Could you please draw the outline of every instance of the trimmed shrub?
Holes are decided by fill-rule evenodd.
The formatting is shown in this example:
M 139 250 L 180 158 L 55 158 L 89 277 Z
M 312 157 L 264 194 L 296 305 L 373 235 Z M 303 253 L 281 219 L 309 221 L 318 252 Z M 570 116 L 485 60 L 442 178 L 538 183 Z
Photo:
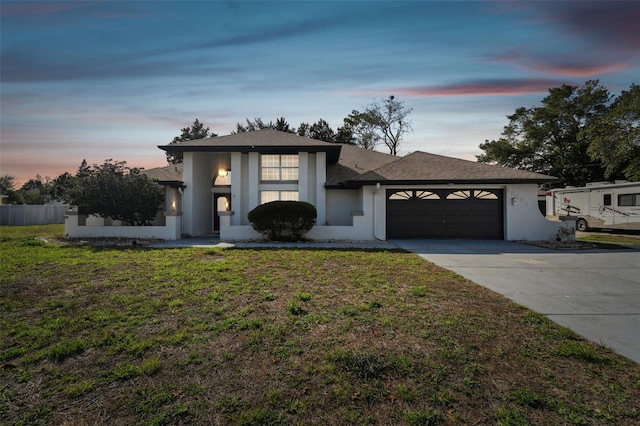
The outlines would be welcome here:
M 311 204 L 306 202 L 292 201 L 275 201 L 263 204 L 250 211 L 248 215 L 248 219 L 254 229 L 264 235 L 267 239 L 275 241 L 298 241 L 314 226 L 317 215 L 316 208 Z

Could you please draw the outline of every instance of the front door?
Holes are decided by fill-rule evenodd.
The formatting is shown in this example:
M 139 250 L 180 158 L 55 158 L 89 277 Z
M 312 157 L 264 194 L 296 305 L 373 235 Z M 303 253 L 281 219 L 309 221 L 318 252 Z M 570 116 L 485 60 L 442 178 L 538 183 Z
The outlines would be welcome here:
M 213 199 L 213 232 L 220 232 L 220 220 L 219 213 L 223 211 L 229 211 L 231 207 L 230 204 L 231 194 L 225 193 L 215 193 Z

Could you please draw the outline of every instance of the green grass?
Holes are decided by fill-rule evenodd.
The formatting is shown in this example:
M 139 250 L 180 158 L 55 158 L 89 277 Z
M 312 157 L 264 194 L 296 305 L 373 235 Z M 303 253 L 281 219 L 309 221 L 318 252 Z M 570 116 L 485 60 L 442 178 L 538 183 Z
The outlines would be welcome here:
M 33 239 L 40 235 L 60 235 L 59 227 L 1 227 L 0 252 L 0 418 L 2 424 L 118 424 L 333 425 L 550 424 L 636 425 L 640 420 L 640 366 L 496 294 L 409 253 L 385 251 L 164 249 L 68 246 Z
M 46 237 L 60 237 L 64 235 L 64 224 L 57 224 L 53 225 L 45 225 L 23 226 L 0 226 L 0 237 L 5 238 L 26 238 L 39 236 Z
M 579 241 L 583 241 L 587 242 L 598 243 L 599 247 L 606 248 L 612 245 L 613 247 L 620 248 L 619 244 L 625 244 L 640 245 L 640 235 L 636 236 L 632 236 L 611 234 L 590 234 L 588 235 L 582 235 L 576 239 Z

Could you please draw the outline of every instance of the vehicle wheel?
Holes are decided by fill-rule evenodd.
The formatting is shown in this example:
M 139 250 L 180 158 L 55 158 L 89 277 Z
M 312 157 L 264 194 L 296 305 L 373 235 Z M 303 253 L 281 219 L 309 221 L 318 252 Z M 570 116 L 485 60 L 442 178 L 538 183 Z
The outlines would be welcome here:
M 578 219 L 576 222 L 576 229 L 579 231 L 584 232 L 588 230 L 588 224 L 586 220 L 582 219 Z

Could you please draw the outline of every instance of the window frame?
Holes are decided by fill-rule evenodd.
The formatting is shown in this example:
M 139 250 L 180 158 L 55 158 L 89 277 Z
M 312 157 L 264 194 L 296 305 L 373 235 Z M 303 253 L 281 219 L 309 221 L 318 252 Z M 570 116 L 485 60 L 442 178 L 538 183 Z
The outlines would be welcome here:
M 260 182 L 265 183 L 298 183 L 299 179 L 299 154 L 261 154 L 260 159 Z M 283 176 L 287 173 L 293 173 L 295 175 L 295 179 L 283 179 Z M 265 172 L 268 171 L 275 172 L 275 176 L 269 176 L 265 179 Z M 295 157 L 295 166 L 287 165 L 287 160 L 291 160 Z M 274 159 L 277 159 L 277 165 L 270 165 L 275 164 Z M 287 157 L 293 157 L 291 158 L 285 158 Z
M 630 193 L 626 194 L 618 194 L 617 198 L 618 206 L 619 207 L 636 207 L 640 206 L 640 193 Z M 627 199 L 628 197 L 631 201 L 632 202 L 630 204 L 626 203 L 622 203 L 622 201 Z
M 299 191 L 295 190 L 274 190 L 271 189 L 267 190 L 260 190 L 260 205 L 265 204 L 269 202 L 278 201 L 299 201 Z M 264 200 L 264 193 L 277 193 L 277 199 L 271 199 L 267 201 Z M 283 193 L 291 194 L 295 193 L 295 199 L 292 197 L 287 197 L 283 200 Z

